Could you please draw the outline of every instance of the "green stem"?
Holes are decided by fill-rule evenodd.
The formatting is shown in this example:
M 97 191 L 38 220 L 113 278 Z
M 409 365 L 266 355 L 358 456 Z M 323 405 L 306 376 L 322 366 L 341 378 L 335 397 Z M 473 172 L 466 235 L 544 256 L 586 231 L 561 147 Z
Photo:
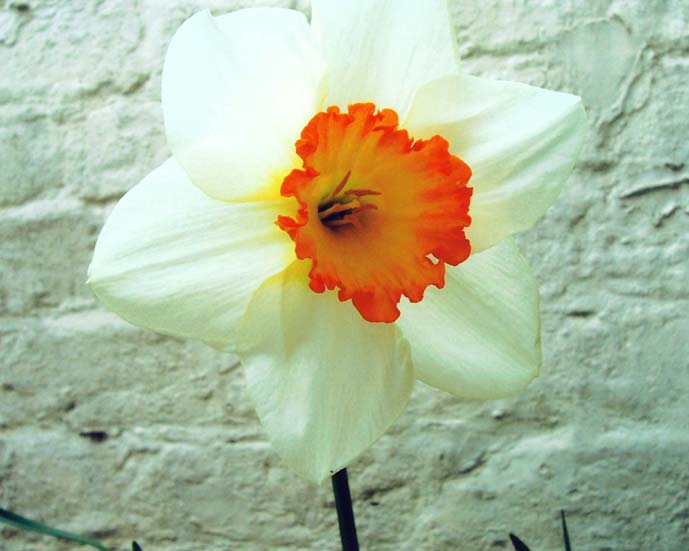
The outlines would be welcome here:
M 359 551 L 359 547 L 349 486 L 347 472 L 345 468 L 336 473 L 331 477 L 334 494 L 342 545 L 342 551 Z
M 13 527 L 42 534 L 62 539 L 79 543 L 90 546 L 101 551 L 112 551 L 99 543 L 83 536 L 52 528 L 37 522 L 20 516 L 4 509 L 0 508 L 0 522 L 7 524 Z

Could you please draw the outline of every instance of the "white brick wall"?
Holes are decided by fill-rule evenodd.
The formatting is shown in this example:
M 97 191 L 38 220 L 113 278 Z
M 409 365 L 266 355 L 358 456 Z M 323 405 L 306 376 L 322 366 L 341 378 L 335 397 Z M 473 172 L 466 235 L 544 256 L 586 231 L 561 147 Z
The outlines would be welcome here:
M 520 397 L 489 403 L 467 403 L 420 385 L 408 410 L 390 432 L 349 469 L 364 551 L 487 551 L 508 549 L 507 533 L 513 530 L 536 550 L 560 549 L 558 509 L 567 508 L 575 550 L 678 551 L 689 547 L 689 111 L 689 2 L 678 0 L 452 0 L 458 43 L 468 72 L 582 94 L 590 113 L 590 141 L 565 193 L 540 225 L 518 239 L 542 281 L 544 361 L 542 376 Z M 147 551 L 320 550 L 337 547 L 336 520 L 329 487 L 317 488 L 293 476 L 270 449 L 242 390 L 242 374 L 234 359 L 203 347 L 136 330 L 98 307 L 83 282 L 99 227 L 115 201 L 167 156 L 159 103 L 160 71 L 167 42 L 178 25 L 204 4 L 195 0 L 0 0 L 0 506 L 64 528 L 96 536 L 122 550 L 136 537 Z M 70 549 L 74 546 L 1 528 L 0 548 L 7 551 Z M 212 0 L 215 13 L 260 2 Z M 99 443 L 79 433 L 104 430 L 108 438 Z

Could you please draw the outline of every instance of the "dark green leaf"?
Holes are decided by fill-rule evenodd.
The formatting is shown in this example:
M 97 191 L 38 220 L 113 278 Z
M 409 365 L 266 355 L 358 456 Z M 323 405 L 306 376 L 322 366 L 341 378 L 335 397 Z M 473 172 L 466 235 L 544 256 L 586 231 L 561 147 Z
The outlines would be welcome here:
M 101 551 L 111 551 L 97 542 L 83 536 L 73 534 L 47 526 L 32 520 L 20 516 L 12 512 L 0 508 L 0 521 L 13 527 L 42 534 L 79 543 L 93 547 Z
M 511 533 L 510 532 L 509 536 L 513 546 L 514 546 L 515 551 L 531 551 L 526 544 L 525 544 L 515 535 Z

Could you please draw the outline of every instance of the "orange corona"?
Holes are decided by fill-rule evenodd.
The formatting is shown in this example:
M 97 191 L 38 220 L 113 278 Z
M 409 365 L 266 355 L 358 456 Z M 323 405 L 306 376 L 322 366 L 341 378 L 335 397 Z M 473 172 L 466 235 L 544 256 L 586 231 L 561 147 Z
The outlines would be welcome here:
M 467 259 L 472 249 L 463 229 L 470 224 L 469 207 L 472 190 L 467 185 L 472 173 L 467 164 L 449 152 L 448 141 L 437 135 L 427 140 L 413 140 L 406 130 L 398 128 L 398 114 L 389 108 L 378 111 L 371 102 L 349 105 L 348 113 L 341 113 L 339 108 L 331 107 L 315 115 L 304 128 L 295 149 L 303 162 L 303 168 L 292 171 L 282 182 L 282 196 L 297 198 L 298 206 L 294 216 L 280 216 L 276 223 L 294 239 L 298 259 L 311 259 L 310 288 L 318 293 L 337 288 L 340 301 L 351 300 L 364 319 L 371 322 L 394 322 L 399 316 L 398 304 L 403 294 L 412 302 L 420 302 L 427 286 L 444 287 L 445 264 L 456 265 Z

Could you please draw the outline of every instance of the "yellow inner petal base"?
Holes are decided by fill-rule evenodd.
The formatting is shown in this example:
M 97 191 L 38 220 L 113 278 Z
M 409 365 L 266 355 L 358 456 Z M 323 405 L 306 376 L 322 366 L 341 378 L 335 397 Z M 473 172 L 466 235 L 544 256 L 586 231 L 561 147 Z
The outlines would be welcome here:
M 303 130 L 295 149 L 303 161 L 303 168 L 291 172 L 283 181 L 281 194 L 298 200 L 297 212 L 292 216 L 279 216 L 277 224 L 295 240 L 297 258 L 311 260 L 310 288 L 318 293 L 337 288 L 340 301 L 351 300 L 364 319 L 373 322 L 394 322 L 399 316 L 398 304 L 403 294 L 413 302 L 421 301 L 427 285 L 444 286 L 446 264 L 456 265 L 468 258 L 471 248 L 464 231 L 471 221 L 468 213 L 472 190 L 467 185 L 472 173 L 468 165 L 448 151 L 448 141 L 437 135 L 427 140 L 413 140 L 404 129 L 398 129 L 398 115 L 391 109 L 378 110 L 371 103 L 352 104 L 344 114 L 336 106 L 315 115 Z

